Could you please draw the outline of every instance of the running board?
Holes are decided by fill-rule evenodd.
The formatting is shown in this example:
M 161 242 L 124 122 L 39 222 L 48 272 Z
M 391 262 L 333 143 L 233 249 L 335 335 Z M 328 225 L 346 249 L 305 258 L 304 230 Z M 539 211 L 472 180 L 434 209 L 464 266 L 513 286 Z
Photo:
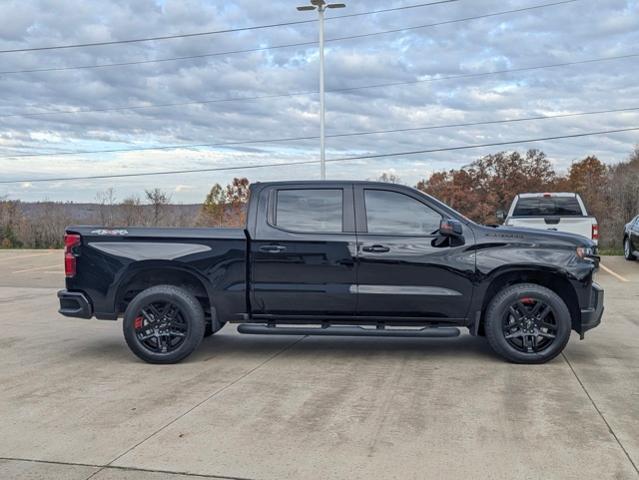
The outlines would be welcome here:
M 286 327 L 270 326 L 259 324 L 240 324 L 237 329 L 239 333 L 248 334 L 279 335 L 304 335 L 327 336 L 362 336 L 385 337 L 456 337 L 460 335 L 459 329 L 454 327 L 425 327 L 417 329 L 401 329 L 367 328 L 359 326 L 331 326 L 319 328 L 317 327 Z

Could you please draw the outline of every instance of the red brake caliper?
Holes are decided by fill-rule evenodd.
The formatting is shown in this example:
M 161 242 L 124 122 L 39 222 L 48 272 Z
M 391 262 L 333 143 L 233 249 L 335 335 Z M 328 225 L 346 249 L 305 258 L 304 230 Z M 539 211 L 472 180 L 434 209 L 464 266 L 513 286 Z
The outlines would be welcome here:
M 529 297 L 525 297 L 520 299 L 523 304 L 529 305 L 534 303 L 534 299 Z
M 134 322 L 134 326 L 135 330 L 139 330 L 142 329 L 143 325 L 143 318 L 142 316 L 138 316 L 135 320 Z

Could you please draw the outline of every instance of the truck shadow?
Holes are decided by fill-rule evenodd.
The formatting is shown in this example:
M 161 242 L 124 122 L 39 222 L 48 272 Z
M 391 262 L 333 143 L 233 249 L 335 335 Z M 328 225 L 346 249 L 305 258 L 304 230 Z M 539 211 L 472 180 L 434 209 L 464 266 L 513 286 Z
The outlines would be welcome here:
M 291 361 L 316 359 L 320 361 L 338 357 L 343 360 L 364 358 L 369 359 L 376 357 L 381 359 L 391 357 L 403 358 L 407 356 L 424 359 L 486 359 L 500 361 L 490 348 L 485 338 L 467 335 L 451 338 L 410 338 L 346 337 L 283 336 L 243 335 L 237 334 L 231 326 L 204 341 L 198 350 L 188 360 L 193 361 L 200 361 L 222 353 L 249 355 L 263 355 L 266 350 L 272 350 L 276 345 L 280 348 L 278 357 L 285 357 Z
M 465 334 L 452 338 L 423 338 L 325 337 L 277 335 L 243 335 L 236 332 L 234 326 L 227 326 L 212 337 L 204 339 L 199 349 L 181 363 L 191 364 L 225 361 L 254 361 L 265 360 L 270 357 L 285 358 L 293 362 L 300 361 L 317 361 L 326 362 L 330 360 L 346 361 L 378 358 L 382 361 L 409 357 L 413 359 L 434 360 L 462 360 L 481 359 L 502 362 L 492 351 L 484 337 L 475 337 Z M 119 332 L 106 336 L 86 337 L 67 346 L 73 350 L 73 355 L 76 359 L 99 360 L 106 362 L 125 363 L 138 360 L 129 349 Z

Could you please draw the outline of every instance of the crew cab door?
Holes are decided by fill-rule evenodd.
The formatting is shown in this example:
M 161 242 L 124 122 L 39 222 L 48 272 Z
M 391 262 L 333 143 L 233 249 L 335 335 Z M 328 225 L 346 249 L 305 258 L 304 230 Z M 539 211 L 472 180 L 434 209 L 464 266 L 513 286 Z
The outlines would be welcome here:
M 353 316 L 356 308 L 355 277 L 356 239 L 354 221 L 353 190 L 351 186 L 337 183 L 307 186 L 288 184 L 269 187 L 260 193 L 256 224 L 255 238 L 250 241 L 251 275 L 251 309 L 255 317 L 271 315 L 280 318 L 284 316 L 303 317 Z
M 450 246 L 450 242 L 438 235 L 439 224 L 444 214 L 425 196 L 404 187 L 371 187 L 363 185 L 355 187 L 358 242 L 358 315 L 405 317 L 409 320 L 441 318 L 442 321 L 465 318 L 469 308 L 473 289 L 471 280 L 475 269 L 475 254 L 471 247 L 474 241 L 472 230 L 464 225 L 464 244 Z

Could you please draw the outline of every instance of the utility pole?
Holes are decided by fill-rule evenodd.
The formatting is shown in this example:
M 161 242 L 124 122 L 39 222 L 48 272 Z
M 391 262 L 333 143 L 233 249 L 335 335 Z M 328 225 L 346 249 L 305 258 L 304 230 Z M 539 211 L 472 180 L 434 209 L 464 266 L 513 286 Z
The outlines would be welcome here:
M 320 64 L 319 68 L 320 76 L 319 82 L 320 98 L 320 157 L 321 179 L 326 180 L 325 145 L 325 79 L 324 56 L 324 13 L 327 8 L 331 9 L 338 8 L 345 8 L 346 5 L 342 3 L 336 3 L 328 4 L 323 0 L 310 0 L 311 5 L 297 7 L 297 11 L 306 11 L 317 10 L 319 18 L 319 54 Z

